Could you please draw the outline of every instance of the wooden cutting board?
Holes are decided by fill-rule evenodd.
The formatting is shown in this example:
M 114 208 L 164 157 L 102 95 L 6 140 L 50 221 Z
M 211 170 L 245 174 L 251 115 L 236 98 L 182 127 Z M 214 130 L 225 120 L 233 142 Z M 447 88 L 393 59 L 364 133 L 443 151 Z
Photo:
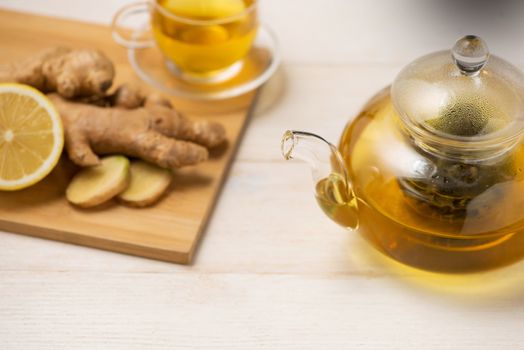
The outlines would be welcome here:
M 151 208 L 133 209 L 112 202 L 98 209 L 84 210 L 73 207 L 64 198 L 65 188 L 76 169 L 65 156 L 50 175 L 35 186 L 16 192 L 0 192 L 0 229 L 24 234 L 177 263 L 190 263 L 200 238 L 210 215 L 248 119 L 250 109 L 254 102 L 256 91 L 237 98 L 213 102 L 190 101 L 173 98 L 172 103 L 188 117 L 196 119 L 205 118 L 221 122 L 227 129 L 229 144 L 225 147 L 213 152 L 209 161 L 194 167 L 190 167 L 175 171 L 173 187 L 161 202 Z M 52 18 L 36 16 L 0 10 L 0 64 L 22 58 L 34 52 L 51 46 L 60 45 L 75 47 L 98 48 L 107 54 L 116 65 L 116 85 L 121 81 L 138 83 L 147 88 L 136 76 L 127 62 L 126 51 L 112 41 L 108 27 Z

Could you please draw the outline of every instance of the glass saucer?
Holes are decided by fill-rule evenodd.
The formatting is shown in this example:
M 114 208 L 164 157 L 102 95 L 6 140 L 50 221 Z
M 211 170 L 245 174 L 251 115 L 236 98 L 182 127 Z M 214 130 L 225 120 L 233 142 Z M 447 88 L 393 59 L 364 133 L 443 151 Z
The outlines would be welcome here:
M 238 96 L 255 89 L 268 80 L 275 72 L 280 62 L 280 54 L 276 38 L 272 31 L 266 26 L 260 26 L 252 49 L 239 66 L 238 73 L 226 81 L 215 83 L 196 83 L 185 80 L 173 71 L 172 63 L 168 62 L 157 47 L 134 49 L 128 49 L 128 58 L 131 65 L 140 78 L 154 87 L 168 94 L 185 98 L 205 100 L 218 100 Z M 140 37 L 140 33 L 136 32 L 134 37 Z

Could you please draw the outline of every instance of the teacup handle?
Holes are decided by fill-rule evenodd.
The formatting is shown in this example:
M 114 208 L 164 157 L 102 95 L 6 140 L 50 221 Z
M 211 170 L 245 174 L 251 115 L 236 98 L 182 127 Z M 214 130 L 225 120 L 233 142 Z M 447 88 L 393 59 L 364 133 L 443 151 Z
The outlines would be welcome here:
M 122 25 L 122 22 L 134 16 L 150 12 L 151 3 L 147 0 L 134 3 L 124 6 L 117 11 L 113 17 L 111 25 L 112 38 L 119 44 L 127 48 L 132 49 L 148 48 L 154 46 L 154 40 L 149 38 L 144 39 L 136 37 L 136 32 L 130 36 L 125 34 L 125 32 L 129 32 L 129 28 L 125 29 Z

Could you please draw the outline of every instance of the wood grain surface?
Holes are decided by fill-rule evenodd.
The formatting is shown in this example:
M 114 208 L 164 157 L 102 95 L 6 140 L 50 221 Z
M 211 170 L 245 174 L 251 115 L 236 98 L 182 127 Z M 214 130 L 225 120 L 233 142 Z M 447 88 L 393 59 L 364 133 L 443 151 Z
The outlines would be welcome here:
M 241 97 L 217 102 L 173 100 L 174 105 L 186 116 L 193 119 L 215 119 L 225 126 L 228 137 L 228 145 L 212 152 L 210 160 L 197 166 L 175 170 L 173 186 L 165 197 L 157 204 L 149 208 L 137 209 L 113 203 L 94 209 L 86 210 L 73 207 L 64 198 L 65 189 L 71 178 L 77 170 L 65 156 L 51 174 L 38 184 L 25 190 L 7 193 L 0 191 L 0 229 L 140 256 L 179 263 L 190 262 L 224 179 L 248 118 L 249 110 L 256 94 L 252 92 Z M 0 59 L 3 63 L 20 59 L 43 48 L 57 45 L 96 48 L 102 50 L 116 63 L 117 81 L 122 81 L 139 83 L 123 56 L 125 50 L 112 41 L 108 27 L 34 16 L 0 10 Z
M 281 133 L 288 128 L 311 130 L 336 143 L 345 124 L 355 115 L 370 96 L 390 82 L 404 65 L 421 54 L 448 48 L 459 35 L 476 32 L 486 38 L 491 50 L 524 69 L 524 51 L 518 43 L 524 30 L 523 12 L 524 2 L 484 2 L 461 15 L 458 3 L 479 4 L 473 1 L 368 0 L 364 1 L 330 0 L 260 0 L 261 17 L 280 37 L 284 66 L 262 90 L 253 115 L 209 224 L 193 265 L 177 265 L 8 233 L 0 233 L 0 350 L 115 349 L 148 349 L 317 350 L 321 349 L 404 350 L 512 350 L 524 348 L 524 262 L 492 272 L 465 276 L 449 276 L 425 273 L 396 264 L 375 251 L 354 232 L 348 232 L 329 221 L 315 203 L 310 175 L 305 164 L 284 162 L 279 151 Z M 113 13 L 131 0 L 109 0 L 97 2 L 90 0 L 0 0 L 0 5 L 22 10 L 108 23 Z M 478 13 L 482 8 L 491 11 L 485 16 Z

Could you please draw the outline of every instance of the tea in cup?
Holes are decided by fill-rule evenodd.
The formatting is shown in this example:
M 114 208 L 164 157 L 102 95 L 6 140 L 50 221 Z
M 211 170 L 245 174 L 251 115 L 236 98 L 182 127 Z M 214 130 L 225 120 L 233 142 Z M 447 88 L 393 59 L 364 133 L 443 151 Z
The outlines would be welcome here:
M 117 42 L 129 48 L 141 48 L 156 45 L 167 59 L 168 67 L 176 74 L 185 80 L 204 83 L 225 81 L 240 71 L 243 58 L 247 55 L 251 48 L 256 35 L 258 26 L 256 0 L 154 0 L 130 5 L 121 9 L 115 16 L 113 22 L 113 36 Z M 136 38 L 126 39 L 123 34 L 123 29 L 120 24 L 125 18 L 143 12 L 149 12 L 152 39 L 143 40 Z

